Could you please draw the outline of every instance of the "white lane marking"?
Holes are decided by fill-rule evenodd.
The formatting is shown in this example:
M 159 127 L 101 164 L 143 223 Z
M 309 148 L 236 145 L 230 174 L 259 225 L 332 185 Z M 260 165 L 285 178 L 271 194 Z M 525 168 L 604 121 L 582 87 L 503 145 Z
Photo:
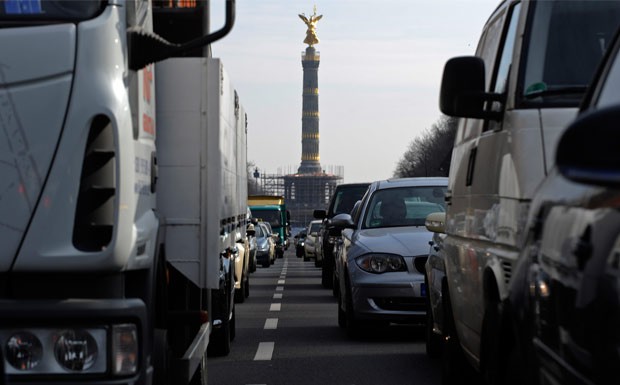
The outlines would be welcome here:
M 276 293 L 273 295 L 273 299 L 282 299 L 283 295 L 282 293 Z
M 281 279 L 279 280 L 278 280 L 277 284 L 281 285 L 279 284 L 285 284 L 285 280 Z
M 276 289 L 276 291 L 283 291 L 284 289 L 284 287 L 282 286 L 277 286 Z
M 260 342 L 258 348 L 258 349 L 254 358 L 254 361 L 268 361 L 272 359 L 275 343 L 273 342 Z
M 280 311 L 281 309 L 281 303 L 272 303 L 270 307 L 270 311 Z
M 278 318 L 267 318 L 264 327 L 265 330 L 273 330 L 277 329 L 278 322 Z

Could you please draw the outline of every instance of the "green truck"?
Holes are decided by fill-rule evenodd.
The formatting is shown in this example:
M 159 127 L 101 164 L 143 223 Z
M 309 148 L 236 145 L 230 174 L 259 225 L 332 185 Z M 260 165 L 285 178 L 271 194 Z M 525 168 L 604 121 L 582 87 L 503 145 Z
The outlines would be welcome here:
M 290 213 L 286 208 L 285 200 L 283 196 L 262 195 L 253 195 L 248 197 L 248 205 L 251 211 L 253 219 L 261 220 L 270 224 L 274 233 L 278 235 L 278 240 L 276 244 L 276 254 L 278 258 L 283 258 L 284 250 L 288 249 L 290 232 Z

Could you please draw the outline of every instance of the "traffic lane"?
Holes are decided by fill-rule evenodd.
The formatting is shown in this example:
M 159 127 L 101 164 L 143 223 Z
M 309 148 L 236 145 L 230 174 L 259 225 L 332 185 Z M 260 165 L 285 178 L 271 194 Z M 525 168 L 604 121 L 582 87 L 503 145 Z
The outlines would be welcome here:
M 322 288 L 320 284 L 320 269 L 315 268 L 312 261 L 304 263 L 288 252 L 284 261 L 288 261 L 285 269 L 282 258 L 269 268 L 257 271 L 252 277 L 252 293 L 247 302 L 237 307 L 237 338 L 228 357 L 209 358 L 209 378 L 212 384 L 377 384 L 381 383 L 402 384 L 436 384 L 440 382 L 439 362 L 427 359 L 424 350 L 424 329 L 418 326 L 395 325 L 377 330 L 370 329 L 357 339 L 347 338 L 346 331 L 337 327 L 337 304 L 330 291 Z M 254 361 L 260 343 L 273 343 L 270 360 Z M 272 297 L 278 294 L 277 287 L 282 287 L 279 312 L 268 311 L 272 304 L 278 301 Z M 277 319 L 277 328 L 264 330 L 266 319 Z

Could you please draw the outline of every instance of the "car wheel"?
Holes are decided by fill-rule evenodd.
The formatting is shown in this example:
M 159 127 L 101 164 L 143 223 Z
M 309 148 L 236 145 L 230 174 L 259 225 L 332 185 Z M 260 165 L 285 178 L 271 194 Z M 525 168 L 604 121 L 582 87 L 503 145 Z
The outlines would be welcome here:
M 244 277 L 241 278 L 240 288 L 234 292 L 234 302 L 237 303 L 243 303 L 245 299 L 245 295 L 244 295 L 246 288 L 246 281 Z
M 339 295 L 338 300 L 338 324 L 340 328 L 346 328 L 347 326 L 346 314 L 344 310 L 342 308 L 342 300 Z
M 322 270 L 321 283 L 323 287 L 327 289 L 331 289 L 333 284 L 333 277 L 332 279 L 333 273 L 333 264 L 328 262 L 325 260 L 323 261 Z
M 263 268 L 267 268 L 270 267 L 271 263 L 268 259 L 267 261 L 261 263 L 261 265 Z
M 303 261 L 309 261 L 310 259 L 304 252 Z
M 345 295 L 346 304 L 345 313 L 347 332 L 350 337 L 357 337 L 360 332 L 360 322 L 356 318 L 353 306 L 352 291 L 349 283 L 347 282 L 346 286 Z
M 441 368 L 443 385 L 454 385 L 466 383 L 474 383 L 474 372 L 472 367 L 467 363 L 457 335 L 453 316 L 448 288 L 444 283 L 442 290 L 442 302 L 444 309 L 444 313 L 442 346 L 442 364 Z
M 430 293 L 428 290 L 429 286 L 428 284 L 428 280 L 425 276 L 425 284 L 427 288 L 426 305 L 426 351 L 427 355 L 431 358 L 437 358 L 441 357 L 441 345 L 442 343 L 441 336 L 433 332 L 434 319 L 430 303 Z
M 486 382 L 490 384 L 497 384 L 500 377 L 500 352 L 501 328 L 500 321 L 502 308 L 498 300 L 490 300 L 485 310 L 482 324 L 481 353 L 481 371 Z
M 249 277 L 246 277 L 246 281 L 245 285 L 244 294 L 245 298 L 248 298 L 250 293 L 250 282 Z

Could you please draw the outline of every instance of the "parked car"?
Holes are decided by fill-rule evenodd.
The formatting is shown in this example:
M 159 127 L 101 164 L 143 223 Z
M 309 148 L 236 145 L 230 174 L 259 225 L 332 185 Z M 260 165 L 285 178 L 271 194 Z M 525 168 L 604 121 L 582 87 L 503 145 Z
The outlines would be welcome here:
M 304 228 L 297 233 L 294 238 L 294 242 L 296 251 L 296 256 L 299 258 L 304 257 L 305 251 L 305 242 L 307 234 L 307 230 Z
M 275 262 L 275 242 L 274 235 L 271 230 L 267 223 L 263 222 L 258 222 L 255 226 L 255 232 L 257 247 L 257 263 L 260 263 L 262 267 L 268 267 Z
M 350 184 L 343 184 L 337 185 L 333 195 L 330 199 L 327 211 L 325 210 L 314 210 L 314 218 L 323 220 L 320 232 L 322 240 L 321 258 L 322 260 L 322 286 L 326 288 L 333 288 L 335 280 L 334 269 L 334 247 L 341 234 L 340 230 L 331 225 L 331 218 L 338 214 L 343 213 L 350 214 L 356 202 L 361 199 L 368 187 L 370 183 L 354 183 Z
M 611 48 L 584 100 L 579 116 L 562 135 L 556 151 L 556 167 L 545 180 L 534 197 L 528 223 L 528 236 L 510 288 L 510 295 L 503 305 L 508 320 L 499 345 L 499 358 L 512 357 L 514 361 L 504 360 L 498 371 L 507 380 L 531 384 L 620 384 L 620 153 L 618 146 L 620 139 L 620 39 L 617 33 L 615 43 L 606 42 Z M 513 369 L 513 365 L 529 368 L 527 372 Z
M 248 223 L 246 232 L 248 238 L 248 242 L 250 250 L 249 271 L 251 272 L 255 272 L 257 268 L 257 262 L 256 258 L 257 248 L 255 232 L 255 225 L 252 223 Z
M 448 383 L 463 383 L 462 371 L 453 369 L 462 364 L 482 374 L 488 382 L 493 382 L 498 339 L 496 327 L 502 301 L 508 297 L 508 289 L 526 236 L 525 225 L 535 190 L 553 168 L 557 143 L 562 132 L 575 117 L 584 94 L 620 20 L 620 2 L 602 1 L 527 1 L 507 0 L 501 2 L 484 26 L 475 56 L 452 58 L 445 64 L 440 94 L 440 109 L 446 115 L 460 117 L 450 167 L 444 239 L 439 247 L 444 257 L 446 279 L 443 283 L 442 300 L 445 310 L 442 330 L 444 346 L 443 382 Z
M 356 334 L 361 326 L 369 321 L 390 322 L 424 322 L 426 311 L 425 305 L 426 289 L 424 281 L 424 265 L 428 257 L 428 243 L 433 235 L 424 226 L 426 215 L 443 210 L 447 178 L 403 178 L 375 182 L 371 183 L 354 216 L 339 214 L 332 219 L 332 224 L 342 229 L 342 242 L 337 259 L 337 268 L 339 272 L 338 322 L 341 327 L 346 327 L 351 334 Z
M 306 237 L 304 247 L 304 262 L 314 258 L 315 266 L 320 266 L 320 247 L 321 249 L 320 240 L 320 230 L 322 222 L 321 220 L 314 220 L 309 222 L 306 232 Z

